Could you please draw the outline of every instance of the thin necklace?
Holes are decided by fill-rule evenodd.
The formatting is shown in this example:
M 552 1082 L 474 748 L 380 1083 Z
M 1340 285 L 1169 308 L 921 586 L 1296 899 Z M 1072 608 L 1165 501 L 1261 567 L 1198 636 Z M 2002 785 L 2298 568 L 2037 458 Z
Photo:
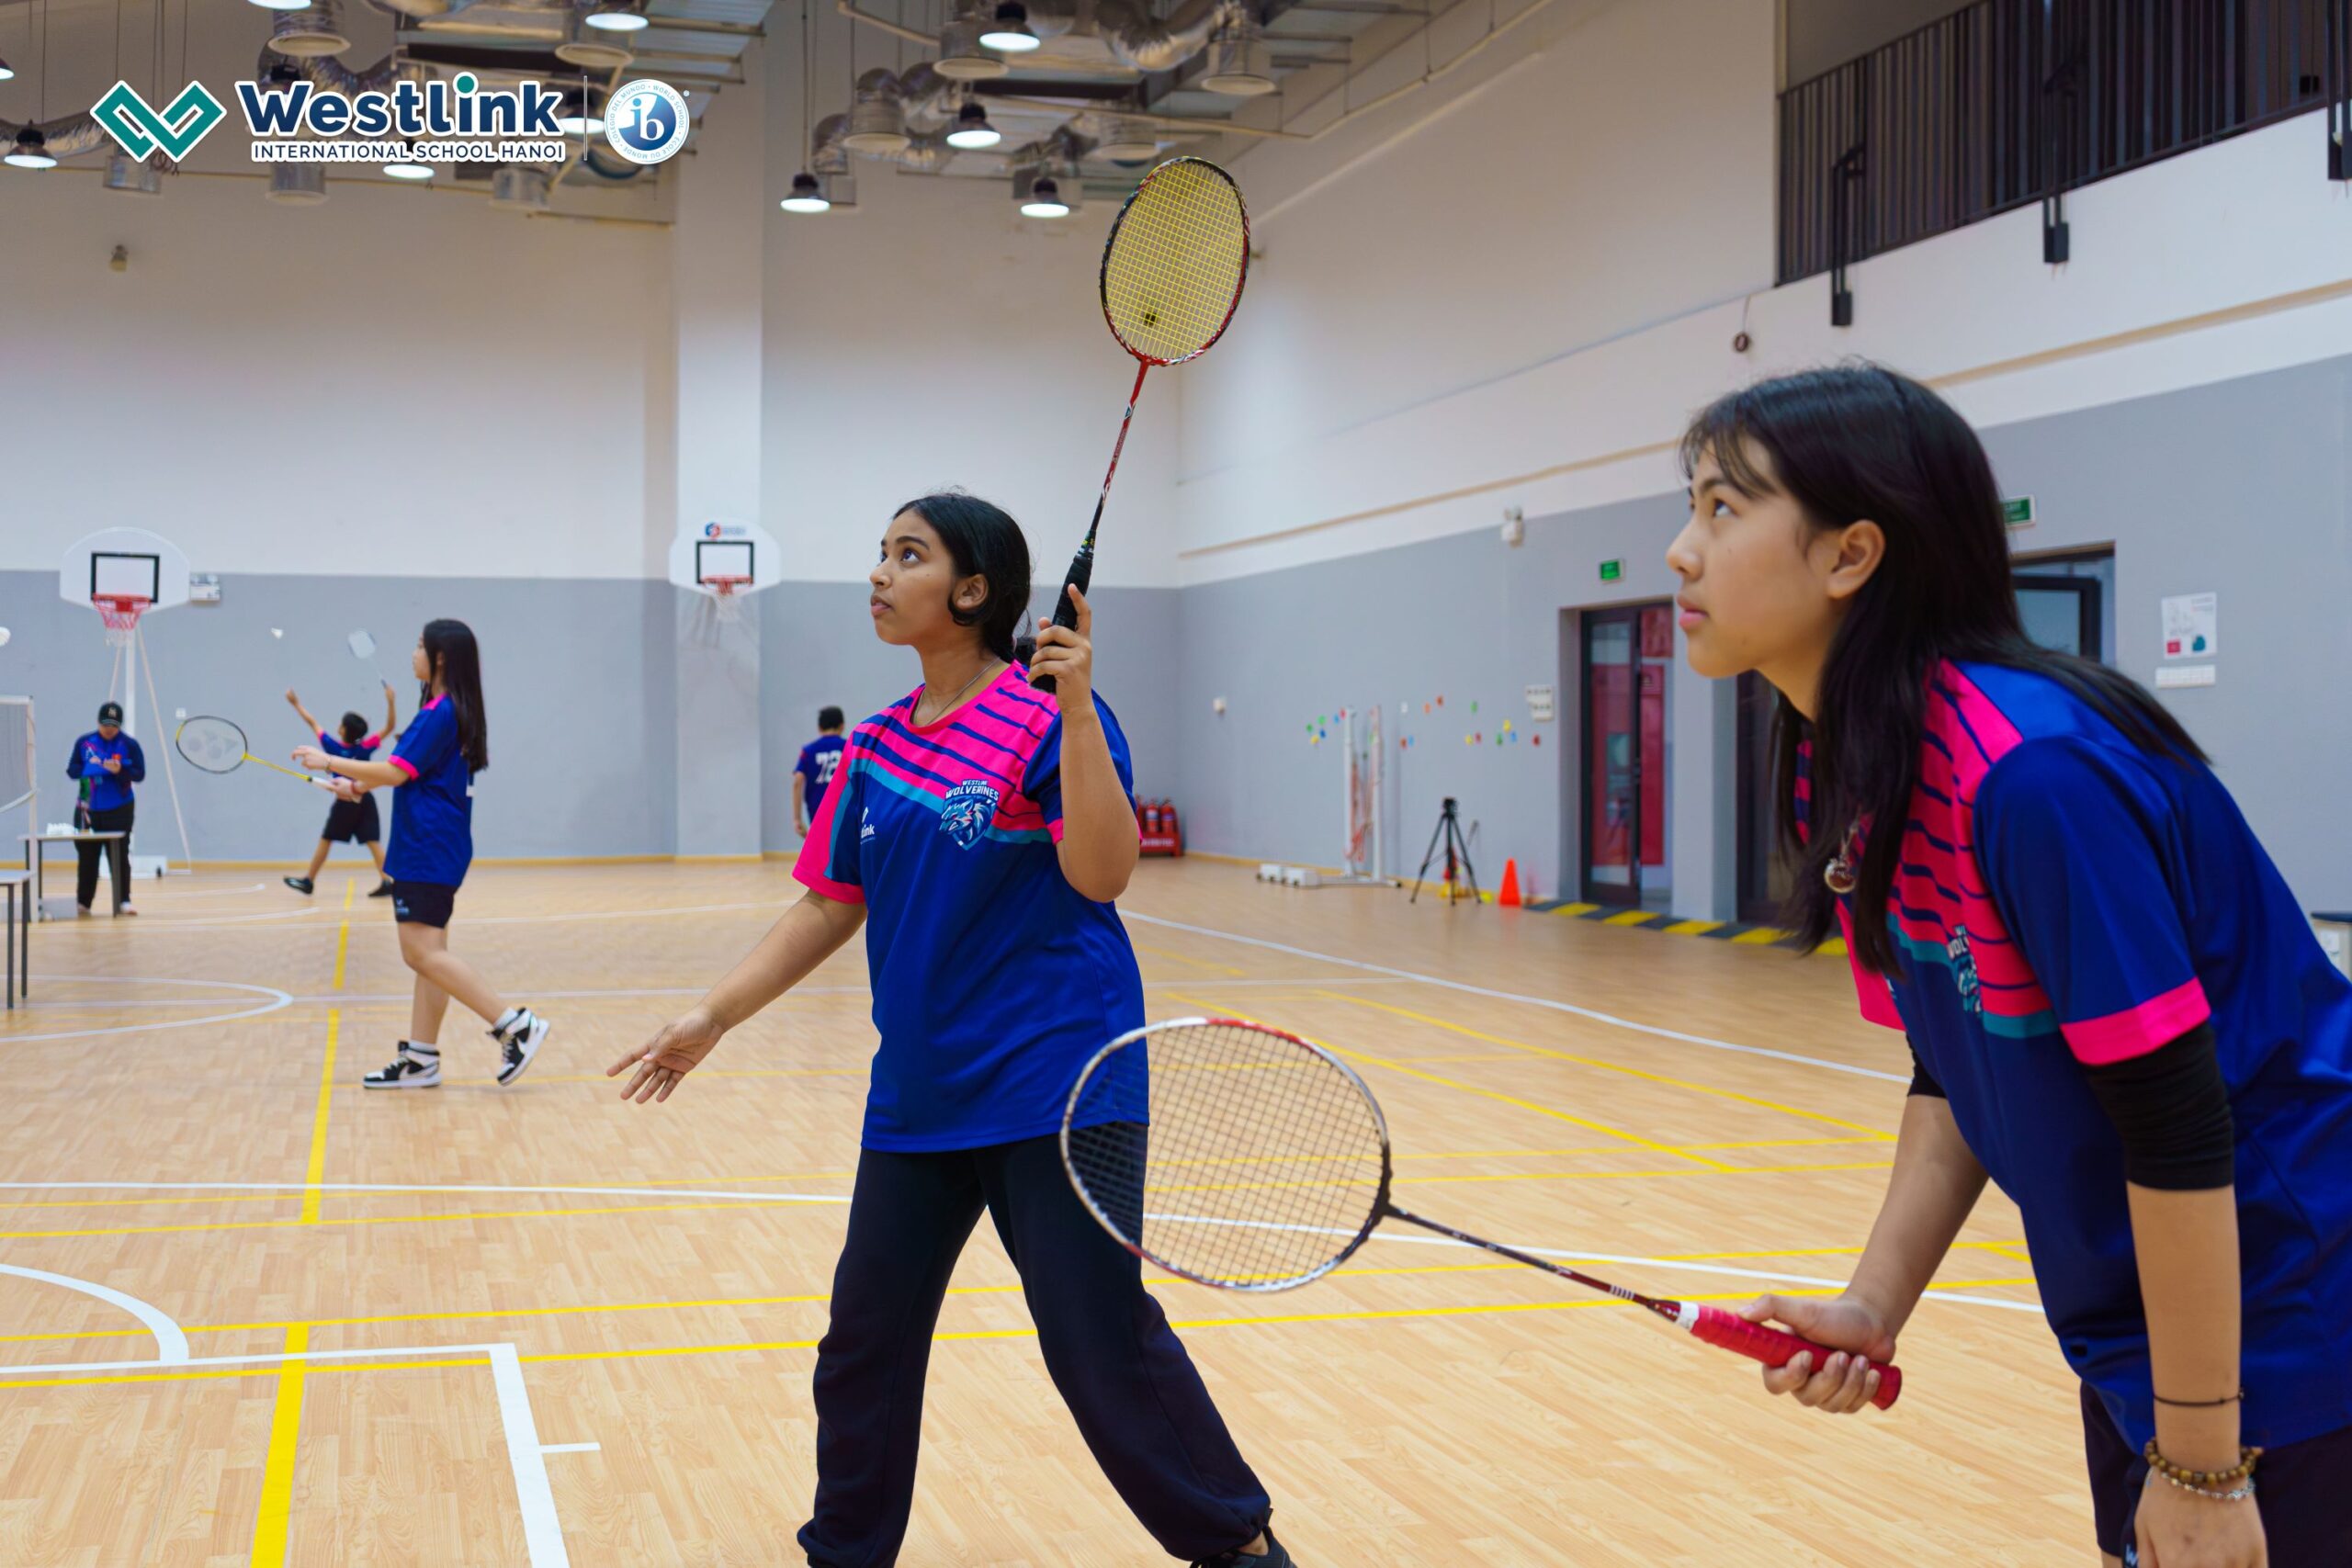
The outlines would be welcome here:
M 921 713 L 922 702 L 918 701 L 916 717 L 918 725 L 933 722 L 956 706 L 967 694 L 995 668 L 998 662 L 991 655 L 984 662 L 979 671 L 941 706 L 933 711 L 931 720 L 923 719 Z

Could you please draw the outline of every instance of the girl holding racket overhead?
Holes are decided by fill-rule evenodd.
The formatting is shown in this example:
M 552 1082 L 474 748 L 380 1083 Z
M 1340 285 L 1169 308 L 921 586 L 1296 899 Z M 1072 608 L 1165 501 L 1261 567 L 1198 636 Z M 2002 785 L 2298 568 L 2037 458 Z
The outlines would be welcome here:
M 1670 549 L 1692 668 L 1713 678 L 1757 671 L 1781 693 L 1775 732 L 1782 839 L 1801 858 L 1796 912 L 1807 947 L 1843 929 L 1865 1018 L 1906 1032 L 1917 1066 L 1886 1199 L 1849 1288 L 1837 1299 L 1760 1298 L 1747 1312 L 1846 1352 L 1765 1371 L 1767 1388 L 1827 1412 L 1859 1410 L 1877 1382 L 1859 1358 L 1885 1358 L 1990 1175 L 2018 1205 L 2050 1325 L 2077 1376 L 2100 1551 L 2149 1568 L 2352 1563 L 2352 987 L 2328 964 L 2284 881 L 2182 726 L 2139 686 L 2101 664 L 2041 649 L 2023 634 L 1994 473 L 1971 428 L 1931 390 L 1883 369 L 1859 366 L 1773 379 L 1724 398 L 1698 416 L 1683 441 L 1692 516 Z
M 395 788 L 391 846 L 387 858 L 402 958 L 415 975 L 410 1036 L 401 1042 L 393 1061 L 362 1079 L 367 1089 L 431 1089 L 440 1084 L 438 1032 L 453 996 L 487 1022 L 500 1054 L 497 1083 L 509 1087 L 526 1070 L 550 1027 L 527 1007 L 508 1006 L 473 967 L 447 950 L 447 928 L 473 854 L 470 824 L 473 775 L 487 769 L 487 722 L 481 684 L 479 646 L 468 624 L 451 618 L 427 623 L 412 657 L 420 687 L 420 707 L 385 761 L 332 754 L 318 746 L 299 748 L 292 759 L 304 767 L 342 776 L 341 797 L 350 800 L 375 787 Z
M 1057 1137 L 1071 1079 L 1101 1042 L 1143 1022 L 1137 962 L 1112 902 L 1125 888 L 1138 854 L 1128 749 L 1114 716 L 1091 689 L 1091 610 L 1073 589 L 1076 626 L 1045 627 L 1029 671 L 1017 663 L 1014 638 L 1030 592 L 1030 551 L 1015 521 L 985 501 L 947 493 L 910 502 L 888 524 L 870 589 L 876 635 L 920 656 L 923 684 L 852 732 L 795 871 L 809 892 L 702 1002 L 611 1067 L 635 1101 L 664 1100 L 728 1032 L 799 982 L 865 925 L 878 1033 L 855 1187 L 814 1378 L 819 1475 L 813 1517 L 797 1537 L 815 1568 L 885 1568 L 898 1559 L 912 1504 L 924 1373 L 936 1319 L 957 1257 L 984 1210 L 1020 1274 L 1049 1371 L 1097 1461 L 1128 1506 L 1168 1552 L 1201 1566 L 1286 1568 L 1291 1560 L 1267 1531 L 1271 1506 L 1129 1254 L 1095 1224 L 1064 1177 Z M 1029 689 L 1032 671 L 1057 681 L 1052 699 Z

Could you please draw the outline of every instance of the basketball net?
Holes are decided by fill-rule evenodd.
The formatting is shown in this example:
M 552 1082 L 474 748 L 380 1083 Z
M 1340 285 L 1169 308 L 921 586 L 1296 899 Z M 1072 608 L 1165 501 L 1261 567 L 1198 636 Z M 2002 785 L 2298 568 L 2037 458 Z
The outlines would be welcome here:
M 146 596 L 133 594 L 98 593 L 92 596 L 93 605 L 100 615 L 105 626 L 105 636 L 109 646 L 120 649 L 130 646 L 141 615 L 152 603 Z
M 718 619 L 723 623 L 732 623 L 740 619 L 741 608 L 739 591 L 752 581 L 751 577 L 728 575 L 705 578 L 704 582 L 712 590 Z

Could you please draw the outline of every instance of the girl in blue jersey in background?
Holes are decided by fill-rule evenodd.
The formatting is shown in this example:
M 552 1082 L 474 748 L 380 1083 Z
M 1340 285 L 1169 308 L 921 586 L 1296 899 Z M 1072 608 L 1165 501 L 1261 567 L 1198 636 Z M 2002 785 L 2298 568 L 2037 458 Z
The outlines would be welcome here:
M 1109 1480 L 1165 1551 L 1201 1568 L 1291 1568 L 1267 1528 L 1272 1507 L 1130 1255 L 1091 1219 L 1069 1183 L 1057 1147 L 1064 1104 L 1082 1066 L 1101 1045 L 1144 1022 L 1141 976 L 1113 901 L 1125 889 L 1139 852 L 1127 745 L 1114 715 L 1091 691 L 1091 612 L 1077 594 L 1078 627 L 1045 629 L 1032 665 L 1057 683 L 1051 699 L 1032 690 L 1014 637 L 1030 593 L 1030 553 L 1015 521 L 988 502 L 952 493 L 910 502 L 887 525 L 868 606 L 879 639 L 918 652 L 924 683 L 851 734 L 795 870 L 809 892 L 700 1004 L 608 1069 L 638 1101 L 664 1100 L 729 1031 L 773 1002 L 865 927 L 878 1047 L 875 1058 L 854 1195 L 814 1378 L 818 1481 L 813 1517 L 797 1537 L 812 1568 L 887 1568 L 898 1559 L 912 1505 L 925 1371 L 934 1325 L 958 1255 L 984 1211 L 1019 1273 L 1050 1375 Z
M 346 783 L 337 793 L 351 800 L 376 787 L 395 788 L 391 843 L 387 858 L 402 958 L 414 974 L 411 1030 L 390 1064 L 362 1079 L 368 1089 L 417 1089 L 439 1086 L 438 1032 L 452 996 L 482 1018 L 500 1051 L 497 1083 L 510 1086 L 528 1066 L 550 1028 L 527 1007 L 509 1007 L 472 967 L 447 949 L 447 928 L 472 856 L 470 824 L 473 775 L 487 769 L 487 722 L 481 687 L 479 648 L 469 626 L 450 618 L 427 623 L 412 657 L 420 687 L 420 707 L 386 761 L 332 755 L 318 746 L 299 748 L 293 759 L 304 767 L 339 774 Z
M 380 879 L 369 897 L 390 897 L 393 886 L 385 872 L 385 852 L 380 842 L 380 821 L 373 796 L 362 792 L 357 799 L 338 798 L 332 807 L 309 865 L 301 875 L 283 878 L 284 885 L 308 897 L 315 891 L 315 882 L 335 841 L 350 841 L 363 845 L 373 859 Z M 319 738 L 320 749 L 335 757 L 371 760 L 384 737 L 397 728 L 397 699 L 389 682 L 384 685 L 386 717 L 380 730 L 369 732 L 365 719 L 356 712 L 345 712 L 335 732 L 327 731 L 300 702 L 297 692 L 289 687 L 285 696 L 306 728 Z
M 1865 1018 L 1906 1032 L 1916 1065 L 1888 1192 L 1850 1284 L 1837 1299 L 1761 1298 L 1747 1310 L 1845 1352 L 1764 1372 L 1767 1388 L 1826 1412 L 1863 1409 L 1903 1327 L 1990 1175 L 2019 1207 L 2046 1314 L 2080 1388 L 2094 1510 L 2103 1559 L 2153 1568 L 2311 1568 L 2352 1562 L 2352 999 L 2274 865 L 2178 721 L 2120 672 L 2030 642 L 2015 600 L 1999 489 L 1976 435 L 1934 392 L 1880 367 L 1856 367 L 1781 378 L 1724 398 L 1697 417 L 1683 443 L 1692 515 L 1669 551 L 1692 669 L 1719 679 L 1755 670 L 1781 693 L 1775 728 L 1782 840 L 1800 859 L 1794 910 L 1805 948 L 1843 929 Z

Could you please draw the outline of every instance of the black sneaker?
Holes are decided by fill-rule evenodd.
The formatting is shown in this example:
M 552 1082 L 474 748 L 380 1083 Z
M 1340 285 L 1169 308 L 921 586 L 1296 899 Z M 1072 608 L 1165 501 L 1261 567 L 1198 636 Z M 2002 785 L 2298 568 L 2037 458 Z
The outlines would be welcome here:
M 387 877 L 379 881 L 379 886 L 367 896 L 372 898 L 387 897 L 392 896 L 394 889 L 394 885 L 390 878 Z
M 1263 1555 L 1251 1555 L 1238 1547 L 1219 1554 L 1195 1561 L 1190 1568 L 1296 1568 L 1295 1562 L 1272 1534 L 1270 1528 L 1264 1531 L 1268 1550 Z
M 491 1032 L 502 1046 L 502 1063 L 496 1080 L 502 1088 L 509 1086 L 526 1069 L 550 1028 L 549 1023 L 526 1008 L 515 1012 L 503 1029 L 493 1029 Z
M 306 877 L 288 876 L 282 879 L 283 883 L 290 888 L 307 897 L 314 893 L 314 884 L 311 879 Z
M 440 1062 L 437 1048 L 402 1041 L 394 1060 L 382 1068 L 365 1076 L 362 1086 L 370 1089 L 422 1089 L 438 1087 L 440 1080 Z

